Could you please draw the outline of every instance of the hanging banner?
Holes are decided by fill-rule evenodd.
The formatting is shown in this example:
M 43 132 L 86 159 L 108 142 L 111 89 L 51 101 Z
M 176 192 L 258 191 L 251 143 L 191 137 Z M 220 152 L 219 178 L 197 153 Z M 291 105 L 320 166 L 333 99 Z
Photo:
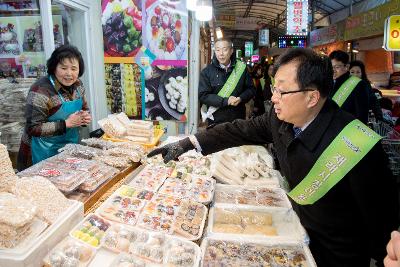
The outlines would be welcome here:
M 235 20 L 235 29 L 238 30 L 256 30 L 258 27 L 258 23 L 260 20 L 259 18 L 247 17 L 236 17 Z
M 400 15 L 393 15 L 388 18 L 385 22 L 384 39 L 384 46 L 385 50 L 390 51 L 400 51 Z
M 260 30 L 259 31 L 259 46 L 269 46 L 269 29 L 262 29 Z
M 234 28 L 235 24 L 235 18 L 236 18 L 234 14 L 232 16 L 232 13 L 219 13 L 215 15 L 216 23 L 219 27 L 230 28 Z
M 308 19 L 308 0 L 287 0 L 287 35 L 307 35 Z
M 253 53 L 253 42 L 249 41 L 246 41 L 245 44 L 245 57 L 250 57 Z
M 399 12 L 400 8 L 400 0 L 393 0 L 378 6 L 370 10 L 354 16 L 352 16 L 346 19 L 344 38 L 346 41 L 351 40 L 378 35 L 382 35 L 384 33 L 384 29 L 382 26 L 384 25 L 386 18 Z

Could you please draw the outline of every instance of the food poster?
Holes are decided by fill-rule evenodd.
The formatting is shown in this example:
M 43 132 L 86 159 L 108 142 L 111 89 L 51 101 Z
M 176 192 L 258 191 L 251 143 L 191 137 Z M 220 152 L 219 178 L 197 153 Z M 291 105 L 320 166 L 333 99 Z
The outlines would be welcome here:
M 143 20 L 144 30 L 143 28 L 144 43 L 145 47 L 149 49 L 156 57 L 154 65 L 179 66 L 187 66 L 188 50 L 188 12 L 186 8 L 185 1 L 164 1 L 146 0 L 145 5 L 145 12 Z
M 42 53 L 38 55 L 26 56 L 25 55 L 18 58 L 17 57 L 17 62 L 20 61 L 21 65 L 22 63 L 24 73 L 24 77 L 29 78 L 38 78 L 47 75 L 46 63 L 46 59 L 45 58 L 44 53 Z
M 23 74 L 23 70 L 22 65 L 17 64 L 16 60 L 13 58 L 0 58 L 0 78 L 16 77 L 14 78 L 24 77 Z
M 187 121 L 188 99 L 188 82 L 187 69 L 186 67 L 180 68 L 171 68 L 165 69 L 165 66 L 152 66 L 151 68 L 147 68 L 145 74 L 145 118 L 149 120 L 175 120 L 183 122 Z
M 114 113 L 125 112 L 130 119 L 141 119 L 142 117 L 141 71 L 137 64 L 129 64 L 117 63 L 115 64 L 105 64 L 105 79 L 106 87 L 107 105 L 109 112 Z
M 20 54 L 21 52 L 20 42 L 17 29 L 18 29 L 18 23 L 16 17 L 2 17 L 0 24 L 0 58 L 11 58 L 16 56 Z
M 142 0 L 102 0 L 102 25 L 103 31 L 104 53 L 104 57 L 134 57 L 142 45 Z

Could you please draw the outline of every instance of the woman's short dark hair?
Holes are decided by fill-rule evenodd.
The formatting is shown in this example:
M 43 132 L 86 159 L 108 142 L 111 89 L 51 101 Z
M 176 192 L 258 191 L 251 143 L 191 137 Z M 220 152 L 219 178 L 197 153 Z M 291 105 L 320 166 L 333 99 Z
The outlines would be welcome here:
M 74 59 L 78 60 L 79 64 L 79 77 L 83 76 L 84 70 L 84 62 L 82 56 L 80 52 L 75 46 L 69 45 L 62 45 L 54 50 L 50 57 L 47 61 L 47 73 L 50 75 L 54 75 L 57 65 L 61 62 L 66 59 Z
M 308 88 L 316 88 L 320 93 L 322 97 L 327 97 L 333 88 L 333 71 L 331 62 L 329 58 L 325 56 L 321 56 L 312 50 L 307 48 L 294 48 L 287 51 L 279 57 L 274 65 L 274 76 L 279 68 L 284 65 L 294 62 L 298 64 L 296 76 L 297 83 L 299 84 L 300 90 L 304 90 Z
M 349 70 L 353 67 L 357 66 L 358 67 L 360 68 L 362 76 L 361 79 L 368 82 L 370 81 L 368 80 L 366 72 L 364 63 L 363 62 L 358 60 L 355 60 L 350 62 Z
M 343 63 L 344 64 L 348 64 L 349 62 L 349 55 L 345 52 L 341 50 L 335 50 L 329 54 L 329 57 L 331 60 L 334 59 Z

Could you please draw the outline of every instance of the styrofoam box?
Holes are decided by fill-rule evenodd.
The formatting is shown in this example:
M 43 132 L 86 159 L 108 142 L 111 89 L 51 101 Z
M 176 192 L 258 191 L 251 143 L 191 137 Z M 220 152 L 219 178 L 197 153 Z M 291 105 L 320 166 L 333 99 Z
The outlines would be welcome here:
M 309 238 L 304 228 L 301 224 L 299 219 L 294 211 L 290 209 L 277 209 L 265 207 L 247 207 L 235 206 L 230 207 L 224 206 L 226 205 L 221 206 L 217 204 L 210 209 L 209 216 L 207 231 L 207 236 L 215 237 L 219 237 L 223 238 L 227 236 L 240 237 L 247 238 L 248 240 L 257 239 L 266 239 L 280 241 L 292 240 L 299 241 L 306 243 L 309 243 Z M 251 211 L 263 213 L 270 213 L 272 216 L 272 226 L 276 228 L 277 234 L 276 236 L 257 235 L 226 233 L 219 233 L 213 231 L 215 211 L 216 208 L 225 209 L 223 210 L 231 211 L 234 213 L 241 211 Z
M 310 250 L 307 245 L 301 242 L 291 241 L 285 241 L 281 242 L 279 241 L 277 242 L 273 240 L 250 240 L 247 238 L 227 237 L 221 238 L 207 237 L 203 239 L 200 247 L 202 252 L 201 262 L 200 266 L 204 266 L 204 258 L 206 251 L 207 246 L 210 241 L 216 241 L 233 242 L 243 244 L 258 244 L 264 246 L 268 248 L 290 248 L 297 249 L 301 250 L 304 254 L 307 264 L 305 267 L 317 267 L 317 266 L 313 257 Z M 223 266 L 222 264 L 218 266 Z
M 75 200 L 70 200 L 72 204 L 69 209 L 59 216 L 57 220 L 40 235 L 36 238 L 35 242 L 30 242 L 30 245 L 26 247 L 18 249 L 12 249 L 0 250 L 0 267 L 35 267 L 42 266 L 42 260 L 51 249 L 65 237 L 72 228 L 75 225 L 83 219 L 84 213 L 83 203 Z
M 256 186 L 236 185 L 216 184 L 215 188 L 213 204 L 221 206 L 224 205 L 228 206 L 228 207 L 233 205 L 237 206 L 250 207 L 250 208 L 255 206 L 258 207 L 264 207 L 281 209 L 282 208 L 292 208 L 292 206 L 284 190 L 280 188 L 271 187 L 265 186 Z M 217 202 L 216 197 L 217 192 L 234 193 L 235 191 L 248 190 L 255 190 L 258 188 L 266 188 L 272 191 L 278 195 L 282 201 L 281 202 L 282 206 L 267 206 L 259 204 L 247 204 L 231 203 Z

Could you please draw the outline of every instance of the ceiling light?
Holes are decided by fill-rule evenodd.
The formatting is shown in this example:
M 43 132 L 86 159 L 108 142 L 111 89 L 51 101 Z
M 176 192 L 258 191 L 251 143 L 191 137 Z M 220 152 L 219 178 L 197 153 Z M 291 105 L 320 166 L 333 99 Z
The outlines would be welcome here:
M 195 11 L 197 6 L 196 3 L 197 5 L 197 0 L 186 0 L 186 5 L 187 9 L 191 11 Z
M 209 0 L 198 0 L 197 3 L 196 11 L 195 16 L 197 20 L 202 21 L 210 21 L 212 18 L 213 13 L 212 15 L 213 10 L 211 1 Z

